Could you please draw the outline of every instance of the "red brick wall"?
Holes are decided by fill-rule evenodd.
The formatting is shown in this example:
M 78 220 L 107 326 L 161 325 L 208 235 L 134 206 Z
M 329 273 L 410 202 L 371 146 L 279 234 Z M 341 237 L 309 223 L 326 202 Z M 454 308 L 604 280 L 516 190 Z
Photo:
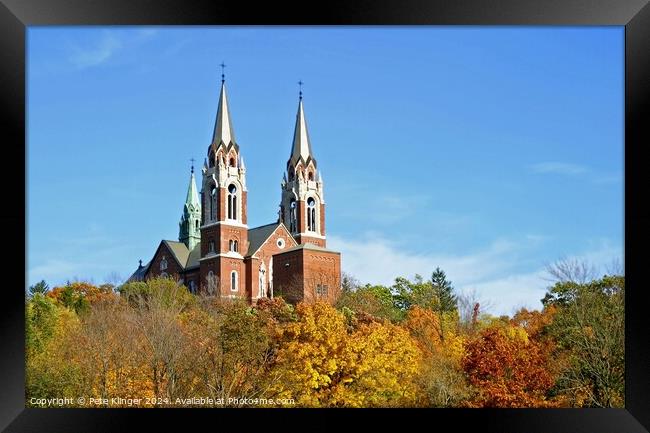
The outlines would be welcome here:
M 273 256 L 273 277 L 274 297 L 283 297 L 287 302 L 296 303 L 300 302 L 303 297 L 302 289 L 303 261 L 303 257 L 302 250 L 296 250 L 289 252 L 280 254 Z
M 304 200 L 300 200 L 296 202 L 297 208 L 297 219 L 298 219 L 297 223 L 298 233 L 302 233 L 306 231 L 306 205 Z
M 178 279 L 182 276 L 183 272 L 182 268 L 178 264 L 171 252 L 164 243 L 161 243 L 154 257 L 147 273 L 146 278 L 156 277 L 160 275 L 162 271 L 160 269 L 160 264 L 164 256 L 167 263 L 167 268 L 165 271 L 168 275 Z
M 247 296 L 246 283 L 246 271 L 243 259 L 239 259 L 223 257 L 219 257 L 219 272 L 221 292 L 222 297 L 234 296 L 249 299 Z M 233 270 L 238 272 L 238 288 L 235 292 L 231 290 L 231 273 Z
M 318 299 L 326 300 L 331 303 L 335 302 L 340 292 L 341 275 L 340 254 L 335 252 L 316 251 L 307 249 L 304 249 L 303 262 L 303 274 L 304 289 L 303 300 L 307 302 L 312 302 Z M 327 286 L 327 296 L 322 296 L 317 290 L 317 285 Z
M 243 224 L 247 224 L 247 193 L 246 191 L 242 191 L 241 210 L 241 221 Z
M 312 302 L 318 299 L 323 299 L 333 303 L 340 293 L 341 272 L 340 261 L 340 254 L 335 252 L 316 251 L 303 248 L 274 256 L 273 260 L 274 292 L 276 296 L 281 296 L 288 302 L 296 303 L 301 301 Z M 327 286 L 327 295 L 318 294 L 317 286 Z
M 320 234 L 325 237 L 325 204 L 320 203 L 320 208 Z

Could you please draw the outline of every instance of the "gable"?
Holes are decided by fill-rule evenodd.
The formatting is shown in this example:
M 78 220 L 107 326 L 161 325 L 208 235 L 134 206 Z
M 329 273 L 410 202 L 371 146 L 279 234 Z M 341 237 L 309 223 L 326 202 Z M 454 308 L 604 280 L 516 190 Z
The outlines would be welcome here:
M 286 227 L 283 223 L 276 223 L 269 225 L 260 227 L 260 229 L 264 228 L 265 230 L 258 233 L 259 237 L 256 241 L 255 249 L 250 241 L 250 230 L 249 233 L 249 250 L 247 256 L 257 257 L 260 251 L 264 249 L 268 256 L 274 254 L 289 248 L 299 245 L 297 243 Z M 278 247 L 275 241 L 278 237 L 282 237 L 285 241 L 285 245 L 282 249 Z
M 151 266 L 155 262 L 157 263 L 163 255 L 168 259 L 172 258 L 176 265 L 181 271 L 185 269 L 185 266 L 189 253 L 184 243 L 164 240 L 162 240 L 158 247 L 148 266 Z M 185 251 L 182 251 L 184 247 Z

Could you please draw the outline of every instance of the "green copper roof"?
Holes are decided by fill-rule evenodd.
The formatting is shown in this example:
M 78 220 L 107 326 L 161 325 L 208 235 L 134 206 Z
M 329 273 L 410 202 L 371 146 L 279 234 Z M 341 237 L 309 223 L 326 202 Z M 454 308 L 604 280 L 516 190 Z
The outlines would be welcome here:
M 195 210 L 200 209 L 200 202 L 198 193 L 195 181 L 194 173 L 192 171 L 188 189 L 185 204 L 188 205 L 192 205 Z

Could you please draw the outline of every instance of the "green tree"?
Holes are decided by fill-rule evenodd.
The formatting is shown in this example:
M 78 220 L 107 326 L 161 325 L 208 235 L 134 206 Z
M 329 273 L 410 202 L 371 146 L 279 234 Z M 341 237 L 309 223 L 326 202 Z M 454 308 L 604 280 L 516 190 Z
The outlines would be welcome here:
M 49 287 L 45 280 L 41 280 L 41 281 L 29 287 L 29 288 L 28 292 L 30 297 L 32 297 L 36 294 L 38 293 L 44 295 L 49 291 Z
M 445 272 L 438 267 L 432 274 L 431 281 L 434 292 L 436 296 L 436 308 L 440 313 L 445 312 L 451 312 L 457 310 L 457 298 L 453 291 L 452 282 L 447 280 Z
M 395 306 L 393 297 L 390 288 L 383 286 L 366 284 L 365 286 L 359 287 L 352 291 L 345 291 L 336 303 L 336 307 L 340 309 L 347 308 L 358 314 L 367 314 L 374 317 L 394 321 L 400 320 L 403 315 L 401 311 Z
M 457 298 L 453 291 L 452 282 L 447 280 L 445 272 L 438 267 L 432 272 L 431 284 L 435 298 L 435 309 L 441 320 L 441 324 L 444 325 L 445 313 L 452 313 L 457 312 Z M 444 330 L 445 326 L 440 326 L 440 338 L 444 341 Z
M 556 385 L 556 391 L 567 396 L 571 405 L 595 407 L 624 407 L 624 300 L 625 284 L 623 276 L 605 276 L 602 278 L 585 283 L 570 281 L 558 282 L 552 287 L 542 301 L 546 307 L 557 306 L 557 312 L 549 329 L 557 341 L 558 347 L 568 358 Z

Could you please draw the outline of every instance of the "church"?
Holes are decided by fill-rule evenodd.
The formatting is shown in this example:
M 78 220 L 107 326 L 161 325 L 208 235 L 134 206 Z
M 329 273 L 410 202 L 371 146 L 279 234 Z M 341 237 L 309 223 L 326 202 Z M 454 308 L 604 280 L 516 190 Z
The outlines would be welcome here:
M 236 140 L 226 90 L 223 73 L 213 134 L 201 172 L 201 191 L 197 189 L 193 167 L 179 225 L 179 240 L 162 240 L 148 263 L 140 265 L 128 281 L 140 281 L 159 276 L 175 278 L 193 293 L 224 298 L 241 298 L 253 304 L 262 298 L 282 297 L 292 303 L 321 299 L 332 302 L 340 289 L 341 281 L 340 253 L 326 248 L 325 223 L 326 206 L 323 191 L 323 180 L 313 153 L 304 113 L 302 89 L 300 93 L 291 150 L 280 186 L 280 199 L 278 216 L 275 222 L 252 228 L 247 224 L 248 196 L 243 150 Z

